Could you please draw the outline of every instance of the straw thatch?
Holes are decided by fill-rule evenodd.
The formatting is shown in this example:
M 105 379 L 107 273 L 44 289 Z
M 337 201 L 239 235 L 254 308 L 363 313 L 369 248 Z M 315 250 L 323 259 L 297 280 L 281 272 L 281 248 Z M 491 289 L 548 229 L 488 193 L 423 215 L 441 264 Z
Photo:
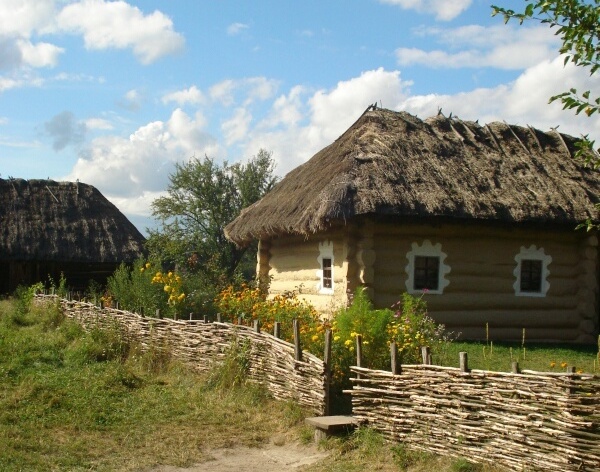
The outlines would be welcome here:
M 77 182 L 57 182 L 49 180 L 0 179 L 0 260 L 87 262 L 111 262 L 131 261 L 142 254 L 144 238 L 131 222 L 93 186 Z
M 407 113 L 380 109 L 368 109 L 344 134 L 305 163 L 293 170 L 265 197 L 243 211 L 226 229 L 226 236 L 242 246 L 252 240 L 286 234 L 310 235 L 362 215 L 408 218 L 493 221 L 505 223 L 531 222 L 573 225 L 588 218 L 597 218 L 594 205 L 600 192 L 600 179 L 597 172 L 584 167 L 580 161 L 573 159 L 576 138 L 555 131 L 545 132 L 532 128 L 496 122 L 483 126 L 477 123 L 439 115 L 424 121 Z
M 144 238 L 128 219 L 94 187 L 78 182 L 57 182 L 48 180 L 0 179 L 0 294 L 12 291 L 19 285 L 28 285 L 50 279 L 57 281 L 63 275 L 71 288 L 84 289 L 91 279 L 103 284 L 121 262 L 130 262 L 143 254 Z

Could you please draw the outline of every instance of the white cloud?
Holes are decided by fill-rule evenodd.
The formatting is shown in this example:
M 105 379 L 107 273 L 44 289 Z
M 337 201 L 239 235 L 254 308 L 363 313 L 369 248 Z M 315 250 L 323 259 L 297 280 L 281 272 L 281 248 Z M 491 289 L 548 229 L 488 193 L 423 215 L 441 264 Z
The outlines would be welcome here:
M 176 103 L 180 106 L 187 104 L 200 104 L 204 101 L 204 97 L 201 91 L 194 85 L 186 89 L 174 92 L 169 93 L 164 95 L 161 100 L 165 104 L 172 102 Z
M 428 28 L 415 30 L 415 34 L 432 38 L 436 38 L 439 43 L 443 44 L 443 49 L 428 51 L 417 48 L 399 48 L 395 51 L 399 65 L 421 65 L 433 68 L 493 67 L 500 69 L 523 69 L 539 62 L 556 56 L 557 41 L 551 30 L 544 26 L 528 27 L 524 26 L 508 27 L 504 25 L 485 27 L 478 25 L 471 25 L 452 29 Z
M 26 40 L 19 40 L 18 43 L 22 56 L 23 63 L 36 68 L 43 67 L 52 67 L 56 66 L 60 54 L 64 53 L 64 49 L 49 43 L 43 42 L 34 44 Z
M 12 36 L 29 37 L 32 32 L 45 29 L 50 25 L 55 12 L 55 0 L 3 0 L 0 4 L 0 31 L 3 35 Z
M 446 21 L 451 20 L 457 17 L 471 5 L 472 0 L 380 0 L 380 2 L 398 6 L 403 9 L 410 10 L 414 10 L 421 13 L 434 14 L 436 19 Z
M 117 136 L 103 136 L 93 140 L 86 151 L 82 152 L 67 179 L 72 180 L 78 179 L 102 189 L 103 193 L 125 211 L 140 215 L 148 215 L 149 204 L 159 192 L 163 191 L 168 185 L 168 176 L 174 169 L 174 163 L 188 159 L 194 155 L 220 156 L 221 152 L 217 141 L 204 130 L 205 120 L 199 113 L 192 117 L 177 108 L 167 121 L 155 121 L 140 127 L 127 139 Z
M 107 120 L 102 118 L 91 118 L 84 121 L 86 128 L 90 130 L 111 130 L 115 127 Z
M 241 102 L 248 105 L 256 101 L 264 101 L 273 97 L 279 86 L 279 81 L 262 77 L 252 77 L 237 80 L 227 79 L 216 84 L 209 89 L 209 95 L 212 100 L 225 106 L 230 106 Z
M 229 146 L 242 140 L 247 134 L 252 120 L 252 116 L 248 110 L 244 108 L 237 108 L 235 111 L 233 116 L 228 120 L 224 122 L 221 126 L 225 139 L 225 143 Z
M 57 24 L 60 30 L 83 35 L 86 48 L 91 49 L 100 49 L 115 48 L 119 49 L 132 48 L 135 55 L 143 64 L 149 64 L 166 55 L 172 54 L 182 50 L 185 41 L 182 35 L 174 31 L 172 20 L 158 10 L 145 16 L 138 8 L 121 1 L 83 0 L 66 5 L 57 16 Z
M 237 23 L 230 24 L 227 28 L 227 34 L 231 36 L 234 36 L 239 34 L 243 31 L 249 28 L 249 25 L 247 24 L 236 22 Z

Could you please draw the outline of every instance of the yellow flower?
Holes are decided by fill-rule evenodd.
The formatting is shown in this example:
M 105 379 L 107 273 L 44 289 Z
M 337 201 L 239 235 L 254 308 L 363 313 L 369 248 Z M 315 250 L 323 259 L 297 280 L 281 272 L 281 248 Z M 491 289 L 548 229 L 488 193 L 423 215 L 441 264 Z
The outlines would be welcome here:
M 140 270 L 140 272 L 144 272 L 145 268 L 144 270 L 144 267 L 141 267 Z
M 561 365 L 562 368 L 566 368 L 568 364 L 566 363 L 568 362 L 562 362 Z
M 556 366 L 556 362 L 552 361 L 550 364 L 550 367 L 553 368 Z
M 148 269 L 151 267 L 150 261 L 149 263 L 148 261 L 145 265 L 145 268 Z
M 313 335 L 312 337 L 312 341 L 315 342 L 319 339 L 319 336 L 317 335 Z
M 165 285 L 164 287 L 164 291 L 168 293 L 171 289 L 172 288 L 168 285 Z
M 344 343 L 344 345 L 348 347 L 352 345 L 352 340 L 346 340 Z
M 334 336 L 333 340 L 335 341 L 339 341 L 340 337 L 341 336 Z

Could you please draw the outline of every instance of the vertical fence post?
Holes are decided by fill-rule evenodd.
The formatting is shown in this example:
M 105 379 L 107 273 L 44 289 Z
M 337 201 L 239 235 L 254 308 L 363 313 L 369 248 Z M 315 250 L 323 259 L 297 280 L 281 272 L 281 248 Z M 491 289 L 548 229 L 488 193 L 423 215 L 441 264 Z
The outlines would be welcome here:
M 426 346 L 422 346 L 421 349 L 422 359 L 422 363 L 425 365 L 429 365 L 431 364 L 431 360 L 430 347 Z
M 162 319 L 162 315 L 160 309 L 156 309 L 155 315 L 157 317 L 155 318 Z
M 459 363 L 461 372 L 467 372 L 469 371 L 468 364 L 468 356 L 467 352 L 459 352 Z
M 253 322 L 253 326 L 254 330 L 256 333 L 260 333 L 261 331 L 261 329 L 260 320 L 256 319 Z
M 511 372 L 515 374 L 518 374 L 519 372 L 519 364 L 517 361 L 513 361 L 511 364 Z
M 241 316 L 238 316 L 238 323 L 237 323 L 240 327 L 242 324 L 243 320 Z
M 222 315 L 221 313 L 217 313 L 217 321 L 218 323 L 222 323 Z
M 281 337 L 281 326 L 280 322 L 274 322 L 274 337 L 278 338 L 279 340 Z
M 324 410 L 323 414 L 327 417 L 330 413 L 330 394 L 331 372 L 331 355 L 332 333 L 331 329 L 327 329 L 325 332 L 324 361 L 324 366 L 325 370 L 324 375 Z
M 390 349 L 391 367 L 391 371 L 393 375 L 397 375 L 401 373 L 401 365 L 397 363 L 398 359 L 398 355 L 397 357 L 398 352 L 396 343 L 395 341 L 390 343 Z
M 204 315 L 203 319 L 204 323 L 209 323 L 209 319 L 208 315 Z M 192 314 L 190 314 L 190 320 L 194 319 L 192 318 Z
M 294 318 L 293 323 L 293 332 L 294 340 L 295 354 L 295 358 L 298 362 L 302 360 L 302 351 L 300 341 L 300 325 L 298 320 Z
M 140 307 L 139 312 L 141 313 L 139 313 L 142 318 L 145 316 L 144 313 L 144 308 L 142 307 Z
M 115 304 L 115 309 L 118 310 L 119 310 L 119 301 L 116 301 Z
M 358 334 L 356 336 L 356 363 L 357 367 L 362 367 L 362 335 Z M 357 374 L 357 378 L 360 379 L 360 374 Z
M 571 374 L 575 374 L 576 372 L 576 367 L 574 366 L 568 366 L 566 372 L 567 370 L 567 373 Z

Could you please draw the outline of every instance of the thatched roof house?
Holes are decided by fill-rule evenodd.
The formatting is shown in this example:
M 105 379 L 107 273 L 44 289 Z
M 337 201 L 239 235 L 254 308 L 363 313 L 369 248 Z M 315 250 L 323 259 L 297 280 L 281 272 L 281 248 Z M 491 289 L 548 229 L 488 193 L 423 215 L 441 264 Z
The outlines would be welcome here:
M 582 252 L 596 265 L 596 236 L 573 230 L 576 225 L 588 218 L 597 219 L 595 204 L 600 194 L 600 175 L 573 158 L 576 139 L 553 130 L 549 132 L 498 122 L 485 125 L 440 115 L 423 120 L 404 112 L 370 108 L 338 139 L 291 172 L 265 197 L 243 211 L 226 229 L 226 236 L 240 245 L 259 239 L 259 272 L 272 278 L 271 290 L 275 292 L 304 284 L 306 297 L 318 304 L 343 301 L 347 292 L 360 285 L 368 287 L 377 305 L 388 306 L 404 291 L 420 293 L 415 284 L 416 271 L 414 264 L 433 263 L 437 289 L 429 291 L 431 312 L 447 324 L 463 327 L 470 333 L 501 316 L 508 338 L 524 327 L 523 317 L 535 313 L 539 321 L 527 324 L 540 329 L 540 338 L 547 338 L 547 325 L 539 311 L 540 305 L 552 306 L 547 300 L 556 291 L 569 289 L 569 310 L 577 310 L 576 288 L 569 282 L 552 283 L 544 296 L 513 288 L 516 270 L 521 278 L 520 260 L 541 259 L 539 248 L 547 248 L 560 241 L 578 254 Z M 586 332 L 594 333 L 598 323 L 596 296 L 598 287 L 595 270 L 589 267 L 584 271 L 594 278 L 586 300 L 594 306 L 580 319 L 557 323 L 578 331 L 566 336 L 580 339 L 579 323 L 585 319 Z M 490 311 L 489 315 L 456 321 L 456 311 L 464 312 L 466 301 L 477 310 Z M 554 263 L 547 267 L 547 258 L 537 278 L 555 273 L 561 255 L 552 253 Z M 564 255 L 566 248 L 552 248 Z M 519 316 L 507 316 L 507 312 L 519 312 Z M 502 280 L 491 280 L 501 273 Z M 573 259 L 568 264 L 584 263 Z M 525 256 L 518 256 L 522 246 Z
M 68 283 L 77 288 L 85 288 L 90 279 L 104 281 L 122 261 L 129 262 L 142 255 L 144 238 L 128 219 L 93 186 L 77 182 L 57 182 L 50 180 L 11 179 L 0 179 L 0 293 L 11 291 L 19 284 L 29 284 L 39 281 L 47 281 L 49 275 L 57 282 L 62 271 L 65 275 Z

